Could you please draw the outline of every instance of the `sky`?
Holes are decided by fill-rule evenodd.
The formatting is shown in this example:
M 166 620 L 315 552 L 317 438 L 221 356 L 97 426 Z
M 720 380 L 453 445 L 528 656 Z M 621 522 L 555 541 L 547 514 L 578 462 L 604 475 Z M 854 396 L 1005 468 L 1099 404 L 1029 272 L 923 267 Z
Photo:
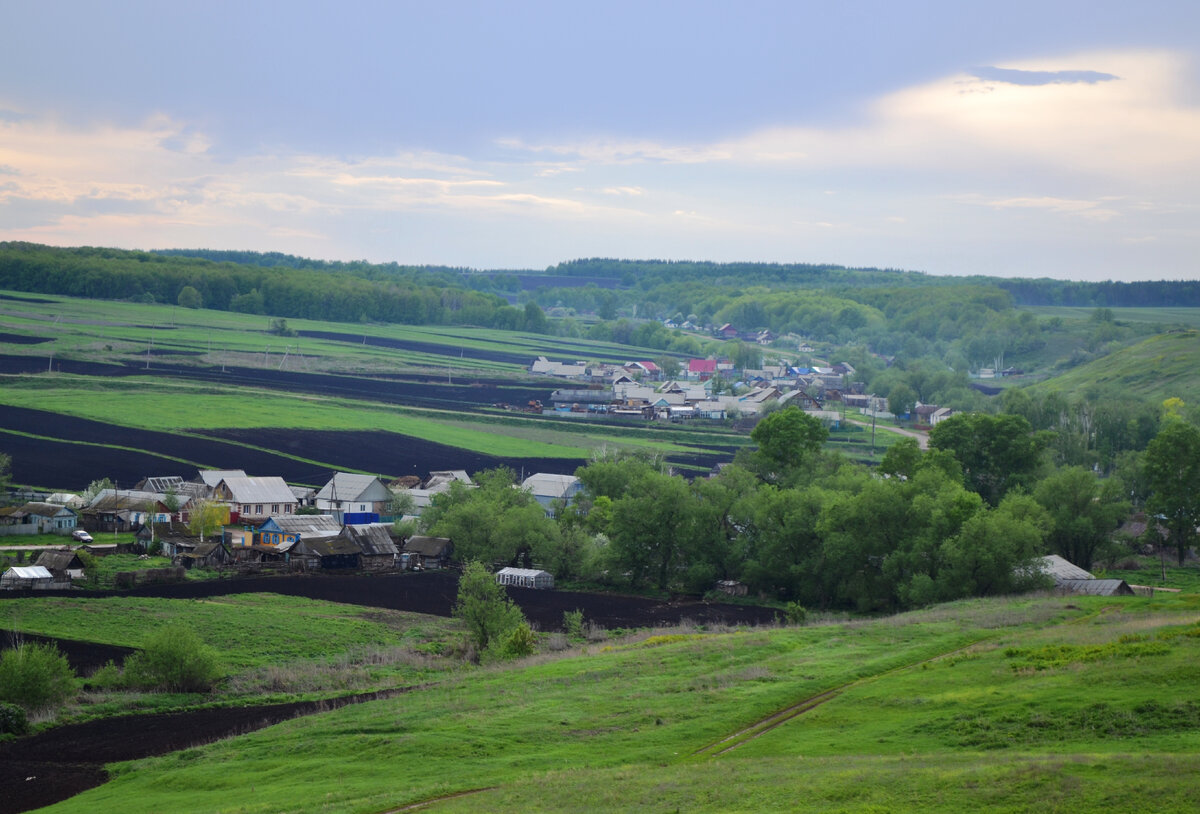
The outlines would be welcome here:
M 145 249 L 206 248 L 277 251 L 317 258 L 496 268 L 541 268 L 579 257 L 823 263 L 917 270 L 933 274 L 1128 280 L 1200 278 L 1200 4 L 1194 0 L 945 2 L 703 2 L 336 2 L 79 2 L 0 0 L 0 240 Z

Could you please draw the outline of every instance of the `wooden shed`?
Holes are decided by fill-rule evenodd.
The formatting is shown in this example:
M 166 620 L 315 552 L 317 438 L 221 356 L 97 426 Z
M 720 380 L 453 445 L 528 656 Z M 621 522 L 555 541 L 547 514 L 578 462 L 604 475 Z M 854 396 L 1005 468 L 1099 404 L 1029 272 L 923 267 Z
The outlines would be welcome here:
M 449 538 L 422 536 L 413 536 L 406 540 L 403 547 L 403 552 L 409 555 L 410 568 L 431 569 L 444 568 L 448 566 L 453 553 L 453 544 Z
M 390 524 L 372 523 L 373 524 L 348 525 L 343 528 L 341 536 L 357 545 L 360 551 L 359 566 L 363 571 L 375 571 L 392 570 L 399 566 L 400 552 L 389 533 Z

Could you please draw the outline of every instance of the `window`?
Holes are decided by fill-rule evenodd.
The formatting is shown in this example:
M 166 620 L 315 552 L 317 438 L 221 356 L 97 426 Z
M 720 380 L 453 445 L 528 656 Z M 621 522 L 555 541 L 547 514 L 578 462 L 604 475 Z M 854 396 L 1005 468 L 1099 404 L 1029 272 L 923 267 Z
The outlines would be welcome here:
M 272 509 L 272 513 L 274 514 L 278 514 L 279 512 L 279 504 L 273 504 Z
M 262 513 L 263 508 L 261 504 L 260 504 L 256 506 L 256 514 L 261 515 Z

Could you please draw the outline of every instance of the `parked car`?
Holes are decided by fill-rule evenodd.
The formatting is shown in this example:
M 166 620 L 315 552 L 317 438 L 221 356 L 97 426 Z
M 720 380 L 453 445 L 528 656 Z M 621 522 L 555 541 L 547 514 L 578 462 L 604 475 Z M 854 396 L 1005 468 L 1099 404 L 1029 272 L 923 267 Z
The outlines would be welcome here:
M 85 529 L 76 529 L 72 532 L 71 536 L 73 540 L 84 543 L 89 543 L 93 542 L 93 537 Z

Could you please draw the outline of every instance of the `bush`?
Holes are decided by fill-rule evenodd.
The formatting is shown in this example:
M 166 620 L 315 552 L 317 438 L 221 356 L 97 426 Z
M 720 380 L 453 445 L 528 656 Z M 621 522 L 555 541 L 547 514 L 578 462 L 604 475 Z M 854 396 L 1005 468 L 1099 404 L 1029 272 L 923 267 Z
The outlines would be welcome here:
M 47 644 L 24 643 L 17 647 L 3 652 L 0 656 L 0 701 L 18 705 L 27 710 L 39 710 L 60 706 L 75 695 L 77 691 L 75 675 L 67 660 L 55 646 Z
M 28 731 L 28 720 L 24 709 L 16 704 L 0 702 L 0 735 L 25 735 Z
M 196 633 L 190 629 L 179 625 L 173 625 L 161 629 L 150 637 L 141 653 L 132 656 L 125 661 L 125 677 L 131 684 L 147 689 L 157 689 L 174 692 L 208 692 L 221 675 L 215 652 L 204 644 Z
M 788 622 L 793 625 L 802 626 L 806 623 L 808 613 L 805 607 L 798 602 L 792 601 L 787 604 L 784 611 Z
M 564 630 L 568 638 L 574 640 L 579 640 L 583 638 L 583 615 L 582 610 L 578 610 L 572 611 L 564 612 L 563 619 Z
M 510 631 L 504 638 L 498 654 L 501 659 L 511 659 L 524 657 L 536 652 L 536 637 L 529 625 L 523 621 Z

